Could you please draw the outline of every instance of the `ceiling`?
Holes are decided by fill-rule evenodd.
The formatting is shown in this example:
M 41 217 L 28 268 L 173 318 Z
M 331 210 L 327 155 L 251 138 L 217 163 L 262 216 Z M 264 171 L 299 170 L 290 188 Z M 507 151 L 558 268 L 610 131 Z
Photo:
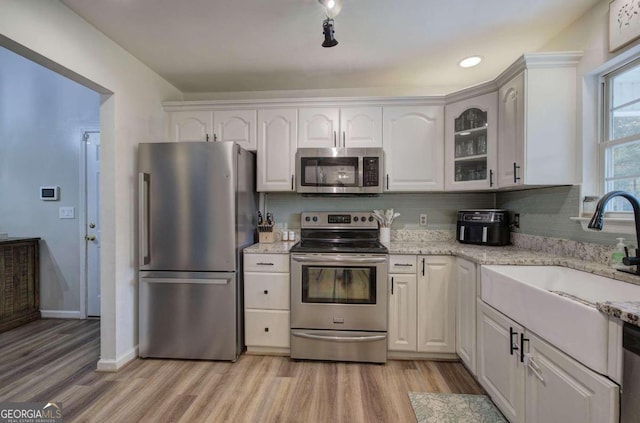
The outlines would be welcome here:
M 539 50 L 552 38 L 601 0 L 345 0 L 341 13 L 335 19 L 335 37 L 340 43 L 332 48 L 321 48 L 324 12 L 317 0 L 60 0 L 66 5 L 179 89 L 185 93 L 387 87 L 464 87 L 493 79 L 523 53 Z M 480 55 L 485 59 L 479 66 L 469 69 L 458 68 L 457 63 L 469 55 Z

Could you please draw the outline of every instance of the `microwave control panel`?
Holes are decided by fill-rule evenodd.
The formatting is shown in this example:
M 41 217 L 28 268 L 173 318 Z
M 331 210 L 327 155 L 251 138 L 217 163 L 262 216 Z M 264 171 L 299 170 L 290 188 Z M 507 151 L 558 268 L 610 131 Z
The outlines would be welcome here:
M 379 178 L 380 170 L 379 161 L 379 157 L 363 157 L 363 187 L 374 187 L 379 185 Z

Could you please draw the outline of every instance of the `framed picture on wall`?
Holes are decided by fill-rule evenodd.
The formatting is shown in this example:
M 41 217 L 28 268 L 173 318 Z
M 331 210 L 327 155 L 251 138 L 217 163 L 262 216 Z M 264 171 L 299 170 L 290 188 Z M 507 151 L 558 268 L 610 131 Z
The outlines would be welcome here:
M 636 0 L 611 0 L 609 4 L 609 51 L 614 51 L 632 42 L 640 37 L 640 1 Z

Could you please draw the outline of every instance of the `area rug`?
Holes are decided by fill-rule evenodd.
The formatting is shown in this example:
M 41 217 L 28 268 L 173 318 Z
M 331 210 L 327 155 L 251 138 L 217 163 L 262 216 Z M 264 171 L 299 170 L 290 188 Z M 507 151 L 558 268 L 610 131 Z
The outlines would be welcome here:
M 409 392 L 408 394 L 418 423 L 507 423 L 507 421 L 498 410 L 487 396 L 483 395 L 456 394 L 440 393 L 425 393 Z

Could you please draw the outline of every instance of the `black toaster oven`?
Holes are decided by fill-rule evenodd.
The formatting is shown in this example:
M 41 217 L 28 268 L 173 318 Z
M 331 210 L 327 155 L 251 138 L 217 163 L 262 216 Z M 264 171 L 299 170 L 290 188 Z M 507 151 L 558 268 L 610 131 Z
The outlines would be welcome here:
M 479 209 L 477 210 L 462 210 L 458 212 L 456 235 L 456 239 L 462 243 L 495 246 L 501 246 L 510 244 L 510 233 L 509 214 L 507 210 L 499 209 Z

